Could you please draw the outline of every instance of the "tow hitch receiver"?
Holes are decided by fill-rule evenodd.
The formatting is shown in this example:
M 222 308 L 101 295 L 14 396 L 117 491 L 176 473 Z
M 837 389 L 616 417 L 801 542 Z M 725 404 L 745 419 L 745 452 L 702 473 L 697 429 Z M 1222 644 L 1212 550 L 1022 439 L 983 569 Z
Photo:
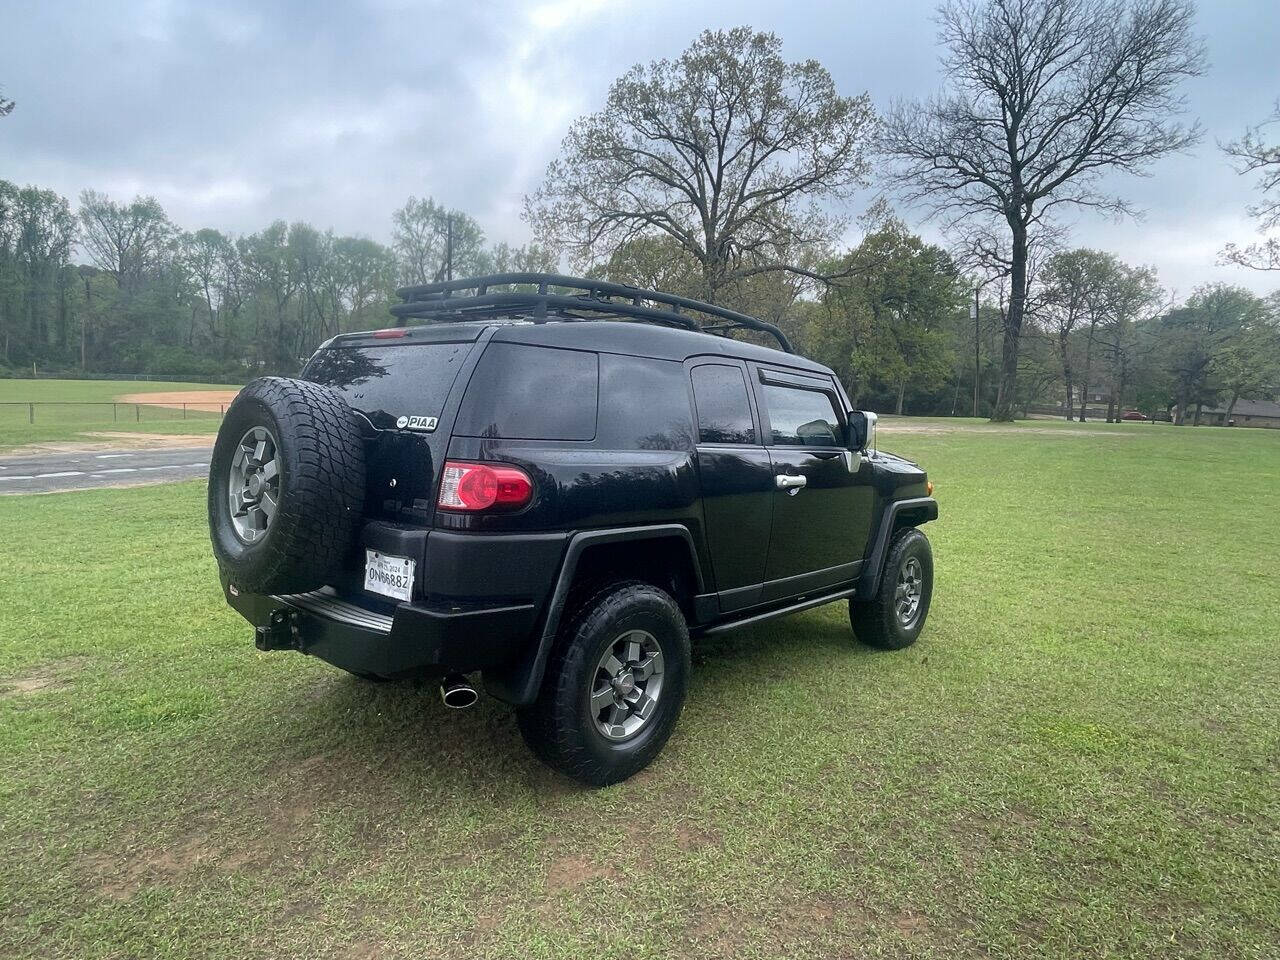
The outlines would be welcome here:
M 268 624 L 255 627 L 255 647 L 262 651 L 301 649 L 300 637 L 297 627 L 297 614 L 283 609 L 275 609 L 270 615 Z

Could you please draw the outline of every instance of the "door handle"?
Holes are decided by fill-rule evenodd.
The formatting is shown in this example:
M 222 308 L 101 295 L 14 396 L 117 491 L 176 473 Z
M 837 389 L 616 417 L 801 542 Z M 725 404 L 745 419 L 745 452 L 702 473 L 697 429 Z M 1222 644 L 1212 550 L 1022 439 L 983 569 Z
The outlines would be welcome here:
M 777 475 L 775 478 L 777 488 L 781 490 L 787 490 L 790 494 L 794 494 L 807 485 L 807 477 L 803 476 L 787 475 Z

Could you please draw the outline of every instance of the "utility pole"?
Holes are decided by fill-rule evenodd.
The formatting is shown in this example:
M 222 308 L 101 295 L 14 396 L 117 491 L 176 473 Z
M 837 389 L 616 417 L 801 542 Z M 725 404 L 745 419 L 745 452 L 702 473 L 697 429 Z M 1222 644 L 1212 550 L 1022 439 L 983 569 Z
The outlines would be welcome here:
M 983 284 L 979 284 L 974 291 L 974 300 L 970 311 L 974 324 L 974 387 L 972 416 L 975 418 L 979 417 L 980 376 L 980 359 L 979 312 L 979 293 Z
M 449 282 L 453 280 L 453 245 L 452 214 L 446 214 L 446 278 Z

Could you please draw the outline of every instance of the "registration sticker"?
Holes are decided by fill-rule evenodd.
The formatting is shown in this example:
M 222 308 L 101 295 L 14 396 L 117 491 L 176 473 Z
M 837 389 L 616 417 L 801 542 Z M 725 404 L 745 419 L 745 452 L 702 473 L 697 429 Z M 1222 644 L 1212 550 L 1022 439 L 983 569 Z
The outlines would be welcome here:
M 365 589 L 385 596 L 404 601 L 410 601 L 414 581 L 415 563 L 414 559 L 385 554 L 374 550 L 366 550 Z

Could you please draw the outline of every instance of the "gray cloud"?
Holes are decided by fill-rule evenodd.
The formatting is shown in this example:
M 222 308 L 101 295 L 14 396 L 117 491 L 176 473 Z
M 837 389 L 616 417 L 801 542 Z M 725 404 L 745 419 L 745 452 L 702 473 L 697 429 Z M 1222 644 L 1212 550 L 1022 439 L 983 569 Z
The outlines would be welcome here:
M 74 198 L 85 187 L 117 194 L 154 193 L 180 224 L 249 232 L 281 217 L 386 239 L 391 211 L 412 192 L 470 210 L 494 239 L 524 240 L 519 201 L 535 185 L 572 117 L 601 105 L 609 82 L 633 62 L 677 54 L 700 29 L 747 23 L 779 33 L 789 57 L 821 59 L 847 93 L 868 91 L 876 102 L 927 94 L 940 86 L 930 2 L 745 2 L 570 0 L 429 3 L 395 0 L 353 2 L 149 0 L 133 4 L 0 2 L 0 84 L 20 105 L 0 126 L 0 177 L 49 186 Z M 1187 87 L 1192 113 L 1202 118 L 1210 137 L 1192 156 L 1167 159 L 1148 177 L 1114 184 L 1148 212 L 1144 222 L 1119 224 L 1084 216 L 1071 226 L 1074 241 L 1115 251 L 1129 261 L 1157 265 L 1166 283 L 1185 293 L 1196 283 L 1220 278 L 1268 291 L 1274 279 L 1213 264 L 1222 243 L 1252 239 L 1253 228 L 1244 215 L 1252 183 L 1235 175 L 1214 145 L 1264 117 L 1280 90 L 1272 53 L 1280 30 L 1280 8 L 1271 0 L 1245 0 L 1231 5 L 1202 3 L 1200 22 L 1214 66 L 1210 76 Z

